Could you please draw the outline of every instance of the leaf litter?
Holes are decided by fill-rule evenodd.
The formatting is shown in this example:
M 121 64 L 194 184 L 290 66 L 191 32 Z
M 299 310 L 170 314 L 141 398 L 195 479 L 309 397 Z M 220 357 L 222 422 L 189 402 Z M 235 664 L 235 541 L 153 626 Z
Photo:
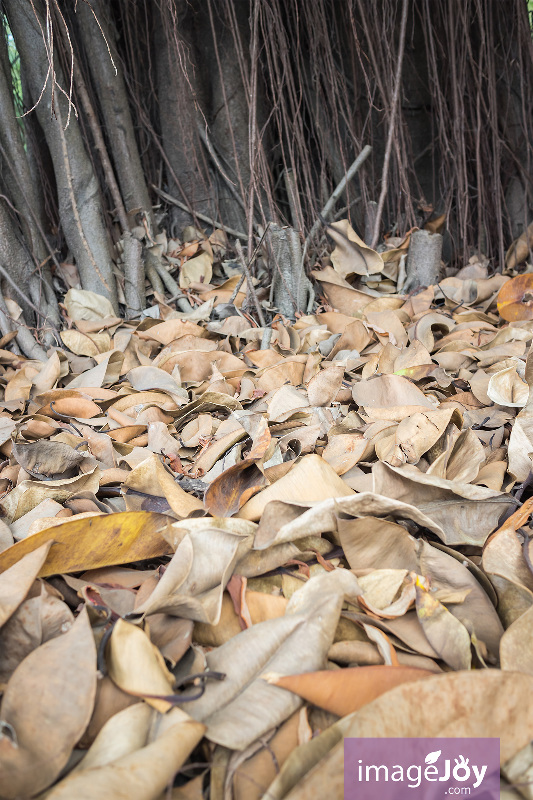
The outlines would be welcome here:
M 190 296 L 193 312 L 176 311 L 161 296 L 152 316 L 126 321 L 115 316 L 108 301 L 90 292 L 70 288 L 64 302 L 63 347 L 49 351 L 47 364 L 0 350 L 3 392 L 0 425 L 0 797 L 183 799 L 236 800 L 341 797 L 344 736 L 498 736 L 507 796 L 528 796 L 533 760 L 533 565 L 531 541 L 533 432 L 533 313 L 530 307 L 531 274 L 489 275 L 485 261 L 475 260 L 456 275 L 408 296 L 396 292 L 400 261 L 409 240 L 378 253 L 365 246 L 345 219 L 329 227 L 336 248 L 314 273 L 322 296 L 314 314 L 299 315 L 294 323 L 278 315 L 271 325 L 270 345 L 245 309 L 246 286 L 223 274 L 207 239 L 191 242 L 182 252 L 179 285 Z

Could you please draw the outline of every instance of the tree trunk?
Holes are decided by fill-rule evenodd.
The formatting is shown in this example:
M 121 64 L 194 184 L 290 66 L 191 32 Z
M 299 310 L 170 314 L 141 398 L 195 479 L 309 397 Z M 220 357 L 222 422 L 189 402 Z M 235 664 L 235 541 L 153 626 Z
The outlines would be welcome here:
M 19 291 L 19 295 L 14 291 L 12 286 L 8 287 L 13 298 L 22 307 L 24 320 L 17 328 L 17 341 L 21 349 L 29 357 L 47 361 L 46 353 L 24 325 L 25 321 L 31 325 L 34 320 L 34 312 L 25 298 L 29 299 L 29 281 L 33 266 L 30 255 L 17 237 L 11 218 L 4 200 L 0 200 L 0 264 Z M 46 324 L 44 313 L 42 318 L 35 321 L 39 325 Z M 42 305 L 46 310 L 46 304 Z
M 115 33 L 108 19 L 109 9 L 99 0 L 89 0 L 78 4 L 77 11 L 80 33 L 103 115 L 106 135 L 110 144 L 114 164 L 126 210 L 133 218 L 140 213 L 145 213 L 153 228 L 155 223 L 148 191 L 140 159 L 131 116 L 121 63 L 115 44 Z
M 91 163 L 86 152 L 76 118 L 69 110 L 67 99 L 54 83 L 54 71 L 57 83 L 63 88 L 67 85 L 57 63 L 49 73 L 50 66 L 42 31 L 46 30 L 42 17 L 35 18 L 41 3 L 21 3 L 17 0 L 6 0 L 5 6 L 34 102 L 38 102 L 37 112 L 53 161 L 57 187 L 60 218 L 67 242 L 75 258 L 83 287 L 107 297 L 117 307 L 116 289 L 107 234 L 103 221 L 97 182 Z
M 0 114 L 2 118 L 0 129 L 0 142 L 2 150 L 2 162 L 6 169 L 7 182 L 10 188 L 14 203 L 20 215 L 21 225 L 28 247 L 38 264 L 42 264 L 48 255 L 49 245 L 45 240 L 43 227 L 38 215 L 41 204 L 38 189 L 31 177 L 29 165 L 22 141 L 20 127 L 15 115 L 10 67 L 5 39 L 2 35 L 0 43 Z M 51 324 L 56 328 L 59 324 L 59 312 L 56 298 L 51 285 L 51 273 L 49 267 L 45 267 L 42 274 L 44 286 L 39 287 L 39 278 L 36 274 L 30 282 L 29 276 L 31 271 L 24 277 L 24 283 L 32 283 L 39 296 L 39 306 L 46 312 L 45 329 L 45 340 L 48 345 L 54 344 L 54 337 L 47 329 Z M 41 299 L 43 291 L 45 296 Z
M 193 222 L 192 210 L 197 210 L 211 218 L 216 218 L 216 208 L 211 190 L 212 182 L 210 178 L 198 129 L 202 121 L 197 108 L 203 101 L 202 66 L 193 70 L 190 66 L 199 64 L 196 48 L 197 37 L 194 25 L 195 9 L 185 0 L 162 0 L 161 7 L 154 8 L 154 44 L 159 106 L 159 114 L 164 152 L 168 161 L 165 169 L 170 193 L 190 208 L 191 214 L 174 206 L 170 212 L 170 236 L 179 237 L 183 228 Z

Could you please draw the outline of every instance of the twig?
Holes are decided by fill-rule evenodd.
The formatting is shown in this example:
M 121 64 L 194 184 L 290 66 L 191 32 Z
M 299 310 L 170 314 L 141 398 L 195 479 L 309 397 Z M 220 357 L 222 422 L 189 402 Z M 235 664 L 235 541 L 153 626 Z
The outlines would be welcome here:
M 361 195 L 359 195 L 351 201 L 348 205 L 343 207 L 336 211 L 333 217 L 333 221 L 336 221 L 351 208 L 355 204 L 360 202 L 362 198 Z
M 271 327 L 266 327 L 263 331 L 262 339 L 261 340 L 260 350 L 268 350 L 270 345 L 271 340 L 273 331 Z
M 252 282 L 251 275 L 243 253 L 241 242 L 237 239 L 235 246 L 237 253 L 247 280 L 247 286 L 257 311 L 257 314 L 261 328 L 265 328 L 266 324 L 260 304 Z
M 179 286 L 174 279 L 164 267 L 158 257 L 147 248 L 145 257 L 146 264 L 153 268 L 159 276 L 166 288 L 172 296 L 172 299 L 176 301 L 178 306 L 182 312 L 191 313 L 193 309 L 188 300 L 181 290 Z
M 268 222 L 259 242 L 255 248 L 251 258 L 249 260 L 248 264 L 248 268 L 250 268 L 254 261 L 259 251 L 271 224 L 272 223 Z M 234 303 L 234 302 L 247 274 L 243 273 L 231 295 L 229 302 L 230 304 Z
M 202 126 L 201 121 L 198 124 L 198 132 L 200 137 L 219 172 L 228 187 L 229 190 L 240 207 L 245 211 L 245 208 L 243 200 L 236 190 L 234 184 L 226 173 L 216 153 L 207 133 L 207 129 Z
M 227 226 L 197 211 L 192 212 L 187 206 L 155 185 L 151 184 L 152 188 L 161 198 L 203 221 L 214 227 L 222 230 L 238 239 L 245 241 L 247 240 L 247 235 L 241 232 Z
M 233 304 L 246 277 L 245 273 L 243 272 L 236 285 L 229 300 L 229 304 Z
M 350 167 L 343 178 L 339 183 L 326 203 L 312 227 L 305 241 L 302 254 L 301 269 L 303 273 L 305 269 L 305 261 L 308 249 L 312 239 L 329 214 L 348 183 L 353 178 L 372 151 L 371 145 L 366 145 Z M 346 208 L 350 208 L 351 204 Z
M 250 53 L 251 72 L 249 85 L 248 124 L 250 182 L 248 196 L 248 215 L 247 219 L 248 237 L 248 256 L 251 250 L 253 242 L 253 230 L 259 230 L 254 221 L 254 206 L 256 190 L 256 173 L 255 162 L 257 155 L 256 149 L 257 137 L 257 82 L 258 60 L 257 56 L 258 42 L 259 2 L 254 2 L 253 7 L 252 38 L 252 45 Z M 241 180 L 241 189 L 244 187 Z
M 400 92 L 402 70 L 409 2 L 409 0 L 403 0 L 398 55 L 394 88 L 391 107 L 389 129 L 383 165 L 380 197 L 379 198 L 375 222 L 374 233 L 370 247 L 375 250 L 379 237 L 381 219 L 388 187 L 388 178 L 390 161 L 395 130 L 399 96 Z
M 304 247 L 304 252 L 306 251 L 313 237 L 320 228 L 321 224 L 320 217 L 327 218 L 341 194 L 342 194 L 348 182 L 352 180 L 372 151 L 371 145 L 366 145 L 358 156 L 351 165 L 342 179 L 336 187 L 321 211 L 318 218 L 312 227 L 306 239 Z

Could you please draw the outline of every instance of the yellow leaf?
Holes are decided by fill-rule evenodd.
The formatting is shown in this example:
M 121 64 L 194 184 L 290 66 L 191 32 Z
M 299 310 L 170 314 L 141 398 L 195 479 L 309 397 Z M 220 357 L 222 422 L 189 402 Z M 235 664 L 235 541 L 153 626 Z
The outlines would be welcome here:
M 40 578 L 55 574 L 80 571 L 152 558 L 171 553 L 172 549 L 159 532 L 167 526 L 168 516 L 151 512 L 140 511 L 115 513 L 79 520 L 75 519 L 59 526 L 47 529 L 16 543 L 0 554 L 0 572 L 5 571 L 27 554 L 36 550 L 51 540 L 53 544 L 39 573 Z

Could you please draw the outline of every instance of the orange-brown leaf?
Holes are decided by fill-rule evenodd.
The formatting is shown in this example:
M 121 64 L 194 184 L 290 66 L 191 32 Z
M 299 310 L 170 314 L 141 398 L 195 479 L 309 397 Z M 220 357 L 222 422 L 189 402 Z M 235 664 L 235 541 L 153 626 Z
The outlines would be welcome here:
M 528 320 L 533 319 L 533 273 L 520 275 L 506 282 L 500 290 L 497 301 L 497 306 L 498 312 L 503 319 L 510 321 Z
M 336 671 L 327 670 L 280 677 L 269 678 L 269 682 L 293 692 L 309 702 L 339 716 L 344 716 L 360 708 L 396 686 L 434 676 L 433 672 L 415 667 L 402 667 L 381 665 L 347 668 Z

